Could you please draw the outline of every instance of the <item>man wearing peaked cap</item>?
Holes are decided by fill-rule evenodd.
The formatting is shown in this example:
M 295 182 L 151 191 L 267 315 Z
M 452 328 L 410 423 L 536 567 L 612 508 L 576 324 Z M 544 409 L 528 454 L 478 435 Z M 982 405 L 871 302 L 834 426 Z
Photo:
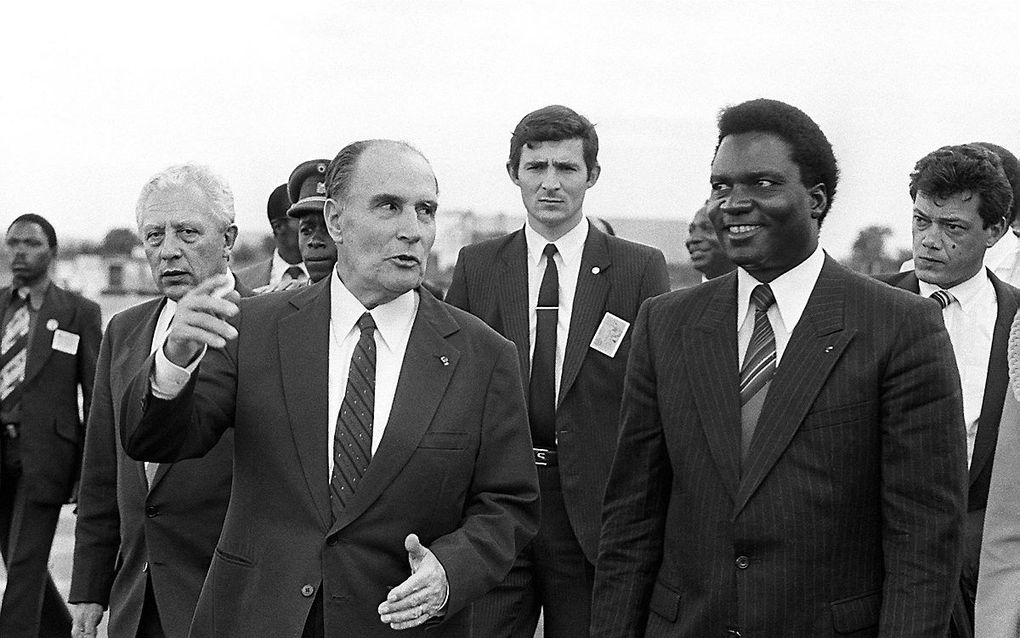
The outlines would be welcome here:
M 299 220 L 298 241 L 300 253 L 311 282 L 316 282 L 328 276 L 337 260 L 336 245 L 331 239 L 327 230 L 323 213 L 326 200 L 325 176 L 329 161 L 320 159 L 303 162 L 292 173 L 288 182 L 288 193 L 292 203 L 287 213 L 289 217 Z
M 275 286 L 284 281 L 292 281 L 303 282 L 307 281 L 308 275 L 301 260 L 301 255 L 298 245 L 298 222 L 287 214 L 291 204 L 287 184 L 281 184 L 272 191 L 267 203 L 267 215 L 271 226 L 276 247 L 273 254 L 269 259 L 249 266 L 236 272 L 237 279 L 251 289 L 267 286 Z

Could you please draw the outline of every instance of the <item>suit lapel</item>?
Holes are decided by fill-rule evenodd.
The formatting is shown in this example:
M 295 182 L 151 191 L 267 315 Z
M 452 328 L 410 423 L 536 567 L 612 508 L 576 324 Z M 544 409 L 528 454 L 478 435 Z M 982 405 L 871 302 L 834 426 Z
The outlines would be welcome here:
M 281 371 L 284 400 L 290 423 L 293 439 L 308 488 L 325 527 L 330 519 L 327 430 L 325 426 L 328 418 L 328 356 L 324 356 L 329 350 L 330 291 L 328 277 L 320 282 L 301 291 L 289 301 L 297 310 L 278 321 L 277 346 L 281 363 Z M 308 335 L 299 339 L 295 335 Z
M 51 355 L 52 351 L 51 344 L 54 332 L 48 325 L 51 320 L 57 320 L 57 329 L 68 329 L 64 322 L 59 320 L 64 308 L 59 291 L 54 284 L 50 283 L 46 290 L 43 303 L 37 314 L 34 331 L 28 346 L 25 374 L 23 385 L 27 384 L 40 372 Z
M 789 444 L 836 363 L 856 331 L 844 329 L 845 313 L 843 288 L 845 277 L 834 262 L 826 255 L 825 263 L 802 316 L 791 336 L 770 387 L 755 430 L 735 506 L 734 515 L 742 509 Z
M 557 404 L 561 402 L 576 378 L 587 352 L 605 307 L 610 287 L 607 271 L 611 263 L 605 235 L 590 226 L 582 253 L 573 303 L 567 342 L 565 349 Z
M 513 234 L 501 252 L 498 297 L 499 311 L 503 324 L 504 336 L 514 342 L 517 348 L 521 372 L 526 388 L 530 374 L 530 341 L 528 279 L 527 248 L 523 228 Z
M 333 527 L 332 532 L 344 527 L 363 513 L 382 493 L 407 463 L 431 423 L 459 361 L 460 354 L 445 338 L 458 330 L 459 326 L 448 312 L 430 295 L 423 293 L 407 346 L 390 413 L 383 437 L 355 494 Z
M 1012 293 L 999 279 L 989 272 L 989 276 L 995 290 L 997 302 L 997 310 L 983 396 L 976 437 L 969 471 L 970 483 L 973 484 L 981 474 L 984 467 L 991 459 L 998 435 L 998 425 L 1001 417 L 1003 403 L 1009 380 L 1007 360 L 1007 351 L 1010 328 L 1018 307 L 1016 298 Z
M 154 302 L 149 302 L 151 307 L 146 318 L 131 325 L 123 337 L 122 344 L 133 344 L 129 347 L 119 348 L 117 354 L 113 359 L 111 369 L 111 375 L 117 375 L 111 384 L 111 389 L 119 389 L 126 388 L 135 374 L 149 356 L 153 337 L 160 313 L 165 304 L 166 298 L 164 297 Z M 160 465 L 152 485 L 149 489 L 156 485 L 172 464 L 165 463 Z M 148 485 L 143 462 L 135 462 L 137 473 L 143 485 Z M 120 400 L 115 394 L 114 400 Z
M 731 496 L 735 498 L 738 487 L 740 472 L 740 417 L 737 358 L 736 325 L 736 276 L 730 273 L 705 304 L 705 309 L 691 330 L 684 333 L 684 363 L 699 417 L 714 461 Z

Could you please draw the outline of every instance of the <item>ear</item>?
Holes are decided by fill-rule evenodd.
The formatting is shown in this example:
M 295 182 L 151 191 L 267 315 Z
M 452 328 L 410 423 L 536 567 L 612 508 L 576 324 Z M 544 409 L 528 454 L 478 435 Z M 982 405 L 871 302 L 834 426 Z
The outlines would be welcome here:
M 225 249 L 229 250 L 233 248 L 237 237 L 238 231 L 236 225 L 230 225 L 224 233 L 224 243 Z
M 824 215 L 828 202 L 827 189 L 822 182 L 807 190 L 811 201 L 811 217 L 815 219 L 819 219 Z
M 513 183 L 517 186 L 520 186 L 519 178 L 517 172 L 514 168 L 509 161 L 506 164 L 506 168 L 508 175 Z
M 334 199 L 328 198 L 325 203 L 324 208 L 324 215 L 327 231 L 336 244 L 343 242 L 340 223 L 340 218 L 342 213 L 342 209 Z
M 990 248 L 995 245 L 1004 234 L 1009 227 L 1004 216 L 995 223 L 988 226 L 987 228 L 983 229 L 985 234 L 985 242 L 986 248 Z
M 587 183 L 588 188 L 592 187 L 597 181 L 600 175 L 601 168 L 599 164 L 596 162 L 589 172 Z

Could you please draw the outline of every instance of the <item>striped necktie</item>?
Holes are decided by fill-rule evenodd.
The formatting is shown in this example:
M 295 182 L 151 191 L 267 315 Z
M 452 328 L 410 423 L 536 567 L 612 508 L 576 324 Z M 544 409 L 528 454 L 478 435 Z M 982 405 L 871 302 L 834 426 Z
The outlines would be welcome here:
M 29 296 L 26 292 L 23 296 L 20 292 L 15 294 L 11 304 L 10 320 L 4 325 L 2 339 L 0 339 L 0 400 L 12 406 L 17 404 L 20 399 L 21 384 L 24 380 L 27 356 L 28 336 L 30 328 Z
M 367 468 L 371 459 L 372 434 L 376 369 L 376 347 L 374 336 L 376 325 L 371 315 L 366 311 L 356 323 L 361 333 L 351 360 L 345 394 L 338 416 L 334 437 L 333 453 L 334 465 L 330 483 L 332 521 L 338 518 L 355 492 L 357 485 Z
M 755 307 L 754 326 L 752 335 L 740 374 L 740 387 L 741 405 L 745 404 L 770 381 L 776 370 L 776 345 L 773 331 L 766 312 L 776 300 L 769 286 L 765 284 L 758 284 L 751 293 L 751 300 Z
M 941 309 L 945 309 L 953 302 L 954 298 L 949 292 L 940 289 L 935 291 L 929 295 L 929 297 L 936 300 L 940 305 Z

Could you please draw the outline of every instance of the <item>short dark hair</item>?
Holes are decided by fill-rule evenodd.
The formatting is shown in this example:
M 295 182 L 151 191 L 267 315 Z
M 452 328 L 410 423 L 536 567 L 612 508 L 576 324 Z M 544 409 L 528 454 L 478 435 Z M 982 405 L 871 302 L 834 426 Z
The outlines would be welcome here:
M 407 149 L 419 155 L 428 162 L 427 158 L 417 149 L 405 142 L 385 139 L 374 139 L 357 141 L 347 145 L 331 160 L 327 168 L 325 182 L 326 196 L 340 203 L 346 198 L 357 163 L 362 154 L 369 148 L 376 145 L 391 145 Z M 436 189 L 438 193 L 438 181 L 436 177 Z
M 910 176 L 909 191 L 912 201 L 919 191 L 929 197 L 944 199 L 965 191 L 970 191 L 980 196 L 978 211 L 985 229 L 1002 220 L 1009 220 L 1013 197 L 1013 190 L 1002 167 L 1000 157 L 994 152 L 977 145 L 966 144 L 941 147 L 918 160 Z
M 7 232 L 9 233 L 12 227 L 16 224 L 22 222 L 33 223 L 39 225 L 47 238 L 48 244 L 51 249 L 56 249 L 57 245 L 57 237 L 54 228 L 50 222 L 40 215 L 32 213 L 27 213 L 19 216 L 12 221 L 8 228 Z
M 1004 173 L 1012 188 L 1013 199 L 1008 220 L 1011 225 L 1016 218 L 1018 210 L 1020 206 L 1020 162 L 1014 154 L 1007 149 L 994 143 L 986 142 L 975 142 L 973 145 L 982 147 L 995 153 L 1000 159 Z
M 821 225 L 832 204 L 836 193 L 839 174 L 837 163 L 830 143 L 818 125 L 806 114 L 794 106 L 775 100 L 760 98 L 721 109 L 718 120 L 719 134 L 715 151 L 717 153 L 722 140 L 729 135 L 756 132 L 774 134 L 791 146 L 791 160 L 799 166 L 802 183 L 807 189 L 821 183 L 826 189 L 827 203 L 818 220 Z
M 508 164 L 513 175 L 517 176 L 523 146 L 548 141 L 558 141 L 577 138 L 582 139 L 582 151 L 589 179 L 596 165 L 599 145 L 598 138 L 594 125 L 586 118 L 569 108 L 561 105 L 550 105 L 527 114 L 517 125 L 512 134 Z

